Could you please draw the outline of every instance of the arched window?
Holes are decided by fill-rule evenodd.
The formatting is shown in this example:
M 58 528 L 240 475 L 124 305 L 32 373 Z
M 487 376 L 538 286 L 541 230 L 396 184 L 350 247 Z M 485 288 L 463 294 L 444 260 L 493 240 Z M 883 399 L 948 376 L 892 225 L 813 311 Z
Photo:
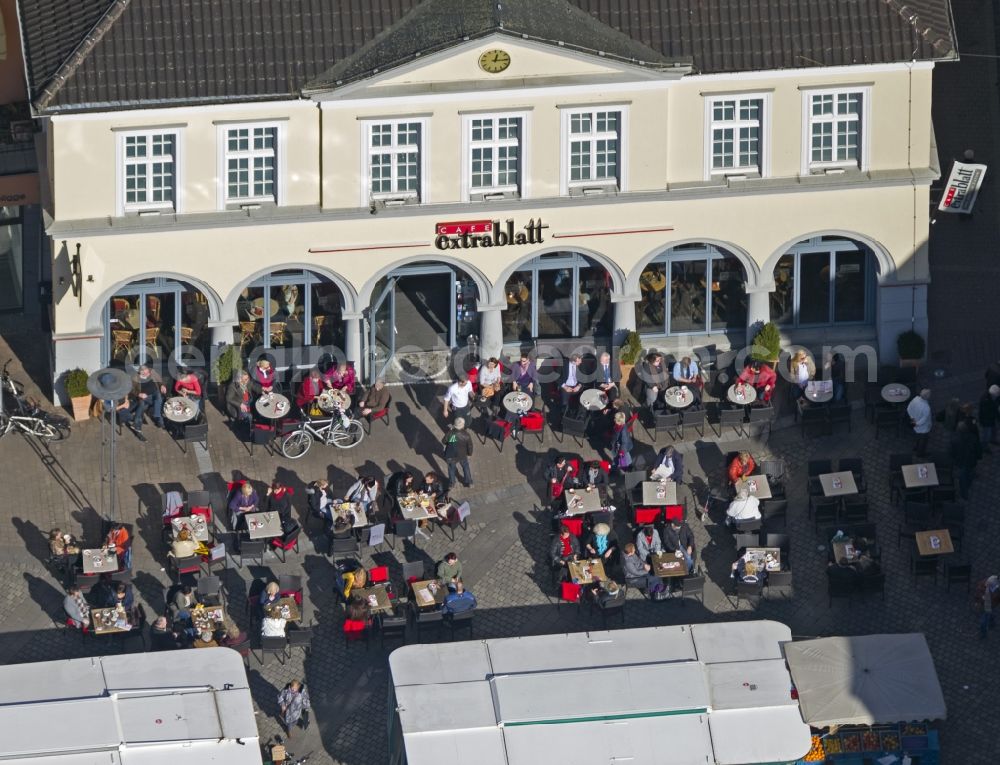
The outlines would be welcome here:
M 271 348 L 318 345 L 343 347 L 343 331 L 342 324 L 343 298 L 340 288 L 328 278 L 308 271 L 296 270 L 279 270 L 255 280 L 243 290 L 237 302 L 237 310 L 240 326 L 240 343 L 246 353 L 259 346 Z

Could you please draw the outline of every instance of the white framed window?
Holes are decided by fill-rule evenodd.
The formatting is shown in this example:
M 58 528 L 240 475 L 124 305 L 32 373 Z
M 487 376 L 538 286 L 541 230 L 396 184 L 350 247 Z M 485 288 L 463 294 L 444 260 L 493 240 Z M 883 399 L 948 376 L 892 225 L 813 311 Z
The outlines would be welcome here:
M 463 114 L 463 191 L 465 200 L 488 195 L 499 195 L 519 197 L 526 196 L 524 174 L 526 149 L 525 140 L 528 113 L 504 113 L 500 114 Z
M 423 186 L 426 158 L 424 149 L 426 126 L 425 119 L 405 119 L 371 121 L 364 124 L 366 200 L 411 199 L 426 201 Z
M 870 86 L 851 88 L 803 91 L 803 108 L 805 123 L 803 146 L 803 174 L 841 168 L 866 170 L 868 165 L 868 126 L 870 122 Z
M 611 188 L 625 191 L 625 143 L 627 111 L 623 106 L 564 109 L 562 113 L 563 151 L 564 164 L 563 179 L 563 193 Z
M 281 177 L 284 142 L 284 130 L 280 122 L 242 124 L 223 124 L 219 125 L 220 159 L 220 199 L 223 207 L 232 207 L 249 204 L 280 204 L 283 196 Z
M 765 177 L 769 174 L 769 141 L 770 93 L 752 93 L 707 97 L 706 102 L 706 122 L 708 129 L 706 144 L 706 178 L 717 176 L 756 174 Z
M 118 209 L 120 214 L 165 211 L 179 212 L 178 195 L 180 184 L 180 131 L 176 129 L 151 129 L 142 131 L 118 132 L 119 181 L 118 186 Z

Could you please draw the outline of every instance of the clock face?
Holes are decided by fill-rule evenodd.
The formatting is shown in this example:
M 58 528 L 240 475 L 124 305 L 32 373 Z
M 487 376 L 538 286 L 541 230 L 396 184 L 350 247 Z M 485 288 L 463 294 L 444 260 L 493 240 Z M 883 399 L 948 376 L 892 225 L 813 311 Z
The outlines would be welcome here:
M 510 54 L 504 50 L 496 49 L 485 51 L 479 58 L 479 65 L 481 69 L 488 73 L 494 74 L 502 72 L 509 67 L 511 60 Z

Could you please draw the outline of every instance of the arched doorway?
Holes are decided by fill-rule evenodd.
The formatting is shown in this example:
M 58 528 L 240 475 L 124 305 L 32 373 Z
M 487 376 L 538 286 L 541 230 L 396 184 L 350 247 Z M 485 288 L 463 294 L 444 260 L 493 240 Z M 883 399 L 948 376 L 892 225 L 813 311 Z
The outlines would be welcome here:
M 507 279 L 505 286 L 506 306 L 502 312 L 504 343 L 518 343 L 536 339 L 554 339 L 611 336 L 613 313 L 611 302 L 612 277 L 609 272 L 592 258 L 577 252 L 565 251 L 543 254 L 525 263 Z
M 875 298 L 877 261 L 870 249 L 860 242 L 838 235 L 823 235 L 802 240 L 782 254 L 774 268 L 775 288 L 770 297 L 770 316 L 772 321 L 786 327 L 872 324 L 875 319 Z
M 650 335 L 670 335 L 703 334 L 742 329 L 746 327 L 747 313 L 747 300 L 744 286 L 746 278 L 743 266 L 735 255 L 718 246 L 705 243 L 689 243 L 673 247 L 654 257 L 644 268 L 639 279 L 641 298 L 636 304 L 636 324 L 638 333 Z
M 133 281 L 116 291 L 104 308 L 104 357 L 106 361 L 138 364 L 164 360 L 172 356 L 178 360 L 199 355 L 204 359 L 208 359 L 212 333 L 208 327 L 210 315 L 208 301 L 202 292 L 187 282 L 161 277 Z
M 329 346 L 344 349 L 343 314 L 344 298 L 340 287 L 330 279 L 320 274 L 300 269 L 283 269 L 258 277 L 242 290 L 237 300 L 240 335 L 239 341 L 244 354 L 248 354 L 256 348 L 284 348 L 308 346 Z

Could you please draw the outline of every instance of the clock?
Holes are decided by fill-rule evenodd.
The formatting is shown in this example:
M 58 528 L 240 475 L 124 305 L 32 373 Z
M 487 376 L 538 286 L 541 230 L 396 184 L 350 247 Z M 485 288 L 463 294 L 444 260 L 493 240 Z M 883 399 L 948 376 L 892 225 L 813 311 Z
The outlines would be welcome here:
M 500 49 L 494 49 L 483 52 L 479 58 L 479 65 L 482 70 L 491 74 L 496 74 L 502 72 L 508 68 L 511 62 L 511 58 L 509 53 Z

